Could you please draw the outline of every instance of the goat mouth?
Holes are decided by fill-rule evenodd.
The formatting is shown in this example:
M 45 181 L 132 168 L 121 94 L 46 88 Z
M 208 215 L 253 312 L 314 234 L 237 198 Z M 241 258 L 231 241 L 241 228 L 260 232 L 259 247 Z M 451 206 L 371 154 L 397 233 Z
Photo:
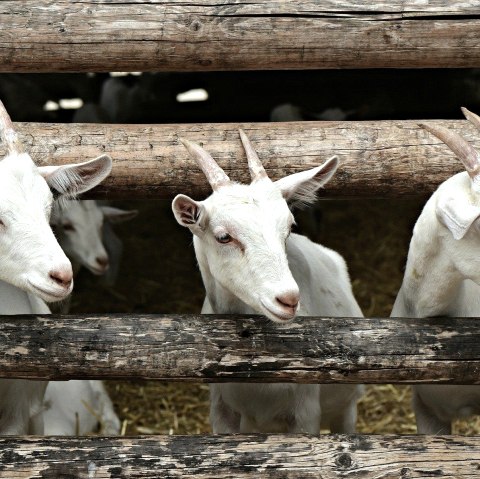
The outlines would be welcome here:
M 296 308 L 294 313 L 288 313 L 275 308 L 275 309 L 268 305 L 265 301 L 261 299 L 260 301 L 263 307 L 272 316 L 277 320 L 282 322 L 286 322 L 290 321 L 295 318 L 296 314 Z
M 51 290 L 44 289 L 36 285 L 30 281 L 28 281 L 28 284 L 37 292 L 41 294 L 41 296 L 50 298 L 54 298 L 56 300 L 61 300 L 65 298 L 71 292 L 71 288 L 62 292 Z
M 109 268 L 103 268 L 105 269 L 98 268 L 91 266 L 87 266 L 88 270 L 95 275 L 100 276 L 105 274 L 108 269 Z

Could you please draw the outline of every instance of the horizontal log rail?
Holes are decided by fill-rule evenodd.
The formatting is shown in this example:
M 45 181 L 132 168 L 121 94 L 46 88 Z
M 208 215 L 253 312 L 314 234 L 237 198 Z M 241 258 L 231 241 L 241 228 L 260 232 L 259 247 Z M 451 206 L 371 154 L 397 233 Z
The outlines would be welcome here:
M 242 127 L 247 132 L 270 176 L 274 179 L 318 165 L 333 154 L 339 155 L 342 165 L 335 177 L 321 192 L 321 196 L 352 197 L 359 196 L 380 197 L 427 194 L 432 192 L 441 182 L 462 169 L 461 164 L 444 144 L 420 127 L 416 121 L 329 122 L 315 122 L 222 124 L 137 125 L 18 123 L 17 127 L 27 148 L 39 165 L 48 164 L 61 164 L 88 160 L 103 152 L 109 153 L 114 159 L 114 166 L 111 176 L 88 196 L 99 198 L 172 198 L 181 191 L 198 198 L 208 195 L 211 191 L 206 179 L 179 141 L 181 137 L 203 144 L 233 180 L 250 182 L 247 164 L 239 138 L 238 128 Z M 465 121 L 438 121 L 425 122 L 444 126 L 461 133 L 480 148 L 480 133 Z M 4 151 L 0 144 L 0 155 Z
M 0 438 L 0 479 L 31 478 L 107 479 L 116 478 L 143 479 L 172 478 L 225 479 L 270 479 L 274 478 L 311 479 L 359 478 L 363 479 L 394 478 L 418 478 L 437 477 L 455 479 L 478 478 L 480 459 L 480 437 L 446 436 L 372 436 L 354 435 L 350 436 L 258 435 L 200 435 L 196 436 L 157 436 L 126 438 Z
M 477 39 L 480 26 L 480 8 L 476 0 L 455 1 L 439 0 L 426 2 L 401 0 L 366 2 L 351 0 L 331 0 L 319 2 L 314 0 L 232 0 L 228 1 L 200 0 L 189 2 L 182 0 L 91 1 L 3 0 L 0 4 L 0 72 L 156 71 L 243 70 L 270 69 L 480 67 L 480 44 Z
M 476 320 L 462 318 L 402 319 L 324 318 L 302 318 L 297 322 L 279 326 L 261 317 L 202 315 L 132 315 L 74 316 L 0 316 L 0 377 L 40 379 L 107 378 L 137 378 L 200 382 L 222 382 L 243 381 L 253 382 L 346 383 L 415 383 L 480 384 L 480 331 Z

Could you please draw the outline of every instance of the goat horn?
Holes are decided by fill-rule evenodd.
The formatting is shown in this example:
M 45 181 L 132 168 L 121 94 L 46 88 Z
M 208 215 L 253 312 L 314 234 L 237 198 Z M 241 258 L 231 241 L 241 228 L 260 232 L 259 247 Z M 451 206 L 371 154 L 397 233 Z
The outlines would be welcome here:
M 466 108 L 461 106 L 461 110 L 467 120 L 474 126 L 479 130 L 480 130 L 480 117 Z
M 478 181 L 477 176 L 480 172 L 480 166 L 479 153 L 473 148 L 474 147 L 458 134 L 451 131 L 446 128 L 439 126 L 433 126 L 422 124 L 419 125 L 428 131 L 438 138 L 448 146 L 462 162 L 465 168 L 472 180 Z
M 192 158 L 196 160 L 197 164 L 201 168 L 212 188 L 215 191 L 222 187 L 227 185 L 230 183 L 230 179 L 215 161 L 208 152 L 198 145 L 187 140 L 181 139 L 179 140 L 185 147 Z
M 11 119 L 2 102 L 0 100 L 0 137 L 2 141 L 5 145 L 8 153 L 21 153 L 23 150 L 23 148 L 14 129 Z
M 267 174 L 261 162 L 250 141 L 242 129 L 239 130 L 241 140 L 246 153 L 250 174 L 253 182 L 265 179 L 269 179 Z

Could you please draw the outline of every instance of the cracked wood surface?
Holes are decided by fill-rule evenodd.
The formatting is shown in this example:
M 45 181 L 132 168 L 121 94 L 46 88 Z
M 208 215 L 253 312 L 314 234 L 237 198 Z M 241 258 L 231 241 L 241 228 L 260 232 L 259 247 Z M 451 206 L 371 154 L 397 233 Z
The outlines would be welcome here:
M 454 1 L 444 0 L 401 0 L 366 2 L 353 0 L 269 0 L 265 1 L 235 0 L 226 1 L 208 0 L 183 1 L 179 0 L 94 1 L 4 0 L 0 4 L 0 72 L 169 71 L 349 68 L 375 68 L 480 67 L 480 43 L 477 38 L 480 27 L 480 6 L 477 0 Z
M 84 197 L 94 198 L 172 198 L 179 193 L 185 193 L 199 199 L 210 194 L 211 190 L 203 174 L 178 140 L 182 137 L 202 144 L 233 180 L 249 183 L 250 177 L 244 152 L 240 142 L 238 128 L 242 127 L 250 138 L 270 176 L 274 180 L 289 174 L 317 166 L 336 153 L 342 163 L 335 177 L 319 192 L 320 196 L 352 197 L 359 196 L 375 197 L 427 195 L 436 189 L 440 183 L 462 169 L 462 165 L 442 142 L 418 126 L 418 121 L 394 121 L 336 122 L 319 122 L 137 125 L 16 123 L 16 126 L 27 149 L 38 164 L 62 164 L 89 160 L 104 152 L 110 154 L 114 161 L 112 174 L 103 184 Z M 448 121 L 437 120 L 423 122 L 448 127 L 480 147 L 480 134 L 465 120 Z M 0 155 L 5 152 L 0 144 Z
M 1 316 L 0 377 L 10 378 L 61 379 L 86 378 L 137 378 L 201 382 L 226 382 L 239 381 L 319 383 L 422 383 L 480 384 L 480 332 L 476 321 L 468 318 L 396 319 L 330 318 L 300 318 L 298 322 L 279 326 L 261 317 L 205 315 L 130 315 L 37 316 Z
M 157 436 L 126 438 L 0 438 L 0 479 L 60 478 L 79 479 L 109 479 L 118 478 L 141 479 L 173 478 L 226 479 L 319 479 L 351 478 L 372 479 L 417 478 L 438 477 L 456 479 L 478 478 L 480 466 L 480 437 L 451 436 L 329 435 L 316 437 L 303 435 L 197 435 L 193 436 Z

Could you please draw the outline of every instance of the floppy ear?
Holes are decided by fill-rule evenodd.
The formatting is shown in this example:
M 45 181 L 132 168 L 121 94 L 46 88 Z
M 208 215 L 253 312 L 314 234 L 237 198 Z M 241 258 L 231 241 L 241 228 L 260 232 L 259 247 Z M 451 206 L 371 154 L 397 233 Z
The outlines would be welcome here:
M 110 223 L 115 224 L 124 222 L 128 221 L 132 219 L 138 215 L 138 210 L 123 210 L 118 208 L 107 206 L 101 206 L 100 208 L 104 215 L 105 219 L 107 219 Z
M 328 160 L 321 166 L 308 170 L 290 175 L 275 182 L 280 189 L 283 196 L 287 201 L 297 202 L 307 204 L 314 202 L 316 198 L 316 192 L 333 177 L 339 165 L 339 159 L 335 156 Z
M 199 230 L 203 230 L 205 219 L 205 209 L 201 202 L 197 202 L 185 195 L 180 194 L 175 197 L 172 203 L 172 210 L 177 221 L 181 226 L 188 227 L 194 233 Z
M 469 203 L 466 198 L 446 197 L 448 198 L 439 199 L 436 206 L 436 213 L 439 220 L 443 224 L 450 230 L 455 240 L 458 240 L 463 238 L 473 223 L 480 215 L 480 208 Z
M 96 186 L 110 174 L 112 167 L 112 159 L 107 155 L 103 155 L 93 160 L 77 164 L 58 166 L 51 166 L 39 167 L 40 174 L 44 177 L 51 190 L 57 195 L 64 195 L 68 198 L 73 198 L 77 195 L 89 190 Z

